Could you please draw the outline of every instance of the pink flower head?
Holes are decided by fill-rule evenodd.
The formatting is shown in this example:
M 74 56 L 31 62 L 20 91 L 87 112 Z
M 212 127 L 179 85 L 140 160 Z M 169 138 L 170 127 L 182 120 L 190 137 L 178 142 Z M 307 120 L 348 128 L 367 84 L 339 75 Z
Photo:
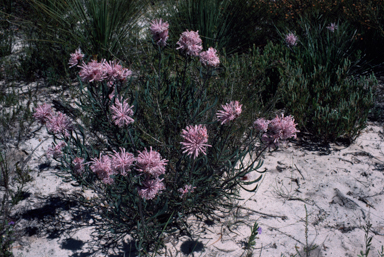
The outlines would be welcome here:
M 296 46 L 297 44 L 297 38 L 293 33 L 289 33 L 288 35 L 287 33 L 285 40 L 289 47 L 290 46 Z
M 76 157 L 72 162 L 74 166 L 74 171 L 79 174 L 84 171 L 84 159 L 79 157 Z
M 83 62 L 81 66 L 80 65 L 81 71 L 80 69 L 79 75 L 82 81 L 85 82 L 91 82 L 96 81 L 100 82 L 107 78 L 107 76 L 104 65 L 105 61 L 106 60 L 102 60 L 101 64 L 95 60 L 93 60 L 87 64 Z
M 109 85 L 112 84 L 113 84 L 114 81 L 125 81 L 127 78 L 128 77 L 132 75 L 132 72 L 128 69 L 124 68 L 119 64 L 115 63 L 117 62 L 115 61 L 104 62 L 104 70 L 106 74 L 106 79 L 110 82 Z
M 61 133 L 64 137 L 69 137 L 69 131 L 73 129 L 73 126 L 69 118 L 64 114 L 60 112 L 59 112 L 55 115 L 53 115 L 49 116 L 46 125 L 48 130 L 52 133 L 57 134 Z
M 111 158 L 110 157 L 106 155 L 102 156 L 100 152 L 100 156 L 98 160 L 98 158 L 91 158 L 92 161 L 86 164 L 91 164 L 90 169 L 95 173 L 96 173 L 99 178 L 100 179 L 106 184 L 112 184 L 113 180 L 110 176 L 115 174 L 115 173 L 112 168 Z
M 202 41 L 198 33 L 199 32 L 189 31 L 187 30 L 181 34 L 179 41 L 176 43 L 180 46 L 176 48 L 176 50 L 180 49 L 186 53 L 188 55 L 194 56 L 198 56 L 199 54 L 202 50 Z
M 157 151 L 153 151 L 151 146 L 149 151 L 145 150 L 141 152 L 139 150 L 139 154 L 136 160 L 137 162 L 136 164 L 138 168 L 138 171 L 144 172 L 144 173 L 152 175 L 153 177 L 157 177 L 165 173 L 166 168 L 165 167 L 167 164 L 168 160 L 164 159 L 161 159 L 161 155 Z
M 298 125 L 294 123 L 294 118 L 291 116 L 284 117 L 284 115 L 280 118 L 278 116 L 269 123 L 269 129 L 273 131 L 275 130 L 274 126 L 279 129 L 279 134 L 280 140 L 287 140 L 288 138 L 292 138 L 292 137 L 296 139 L 297 135 L 295 134 L 300 131 L 296 129 L 296 125 Z
M 241 114 L 242 110 L 242 105 L 240 105 L 238 101 L 230 101 L 232 102 L 225 104 L 227 105 L 222 105 L 222 108 L 225 110 L 219 110 L 216 114 L 218 119 L 221 124 L 229 123 L 231 121 L 235 119 Z
M 47 157 L 49 158 L 53 156 L 54 158 L 58 158 L 62 156 L 62 148 L 67 145 L 66 144 L 65 142 L 58 143 L 55 147 L 53 143 L 53 147 L 48 148 L 47 152 L 46 153 Z
M 268 122 L 268 129 L 266 133 L 262 135 L 262 140 L 264 143 L 278 145 L 279 141 L 280 140 L 284 141 L 288 139 L 289 138 L 296 138 L 296 133 L 299 132 L 296 128 L 296 125 L 292 116 L 283 117 L 285 116 L 283 114 L 281 117 L 277 116 L 272 120 Z
M 156 19 L 152 21 L 150 29 L 153 39 L 159 46 L 163 46 L 164 47 L 168 38 L 168 30 L 169 26 L 168 22 L 163 22 L 162 19 Z
M 45 103 L 35 108 L 35 113 L 33 114 L 34 118 L 40 122 L 41 124 L 45 124 L 48 120 L 49 117 L 51 117 L 53 112 L 50 105 L 46 103 Z
M 183 190 L 183 188 L 179 188 L 178 191 L 182 193 L 181 194 L 180 198 L 181 198 L 186 194 L 189 192 L 191 192 L 191 193 L 195 191 L 193 190 L 197 188 L 196 187 L 192 187 L 192 185 L 186 185 L 185 185 Z
M 330 25 L 326 27 L 326 28 L 332 32 L 334 32 L 338 27 L 335 23 L 331 23 Z
M 70 68 L 71 68 L 77 65 L 79 61 L 83 59 L 84 55 L 84 53 L 83 55 L 80 48 L 76 50 L 75 53 L 71 54 L 70 53 L 70 58 L 69 62 Z
M 268 125 L 270 121 L 268 121 L 263 118 L 261 118 L 257 119 L 254 123 L 254 128 L 255 128 L 257 132 L 267 132 L 268 126 Z
M 118 98 L 115 98 L 115 103 L 112 107 L 111 105 L 112 118 L 114 122 L 118 127 L 122 127 L 126 125 L 128 125 L 134 122 L 134 119 L 130 117 L 133 115 L 133 104 L 131 107 L 126 101 L 128 100 L 125 100 L 121 103 Z
M 200 124 L 199 125 L 191 126 L 187 126 L 185 130 L 184 128 L 182 131 L 182 136 L 185 142 L 181 142 L 183 151 L 183 153 L 187 153 L 187 155 L 193 155 L 195 160 L 195 158 L 200 154 L 201 151 L 205 156 L 206 154 L 206 149 L 207 147 L 211 147 L 211 145 L 206 144 L 208 141 L 208 136 L 206 127 Z
M 114 151 L 115 154 L 112 157 L 112 166 L 114 170 L 119 172 L 121 175 L 125 176 L 128 174 L 126 173 L 130 171 L 130 168 L 133 164 L 135 160 L 135 158 L 133 154 L 131 153 L 125 152 L 127 151 L 123 148 L 120 148 L 120 152 L 118 152 Z
M 138 190 L 139 195 L 144 199 L 149 200 L 153 199 L 159 192 L 165 189 L 165 186 L 161 179 L 155 178 L 157 179 L 148 179 L 143 182 L 143 187 L 142 187 L 139 189 Z
M 211 47 L 208 50 L 200 53 L 200 62 L 204 65 L 206 65 L 214 67 L 218 66 L 220 63 L 219 57 L 218 56 L 216 52 L 217 52 L 217 50 Z

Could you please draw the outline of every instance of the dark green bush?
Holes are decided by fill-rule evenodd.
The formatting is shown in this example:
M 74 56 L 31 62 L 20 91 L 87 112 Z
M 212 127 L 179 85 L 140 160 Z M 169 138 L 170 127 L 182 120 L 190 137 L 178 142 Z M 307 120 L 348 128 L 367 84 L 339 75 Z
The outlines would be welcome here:
M 220 102 L 225 102 L 231 99 L 235 99 L 243 103 L 244 107 L 243 113 L 240 119 L 249 120 L 254 120 L 259 117 L 268 117 L 275 108 L 275 106 L 279 101 L 278 88 L 280 81 L 280 75 L 279 71 L 283 66 L 283 62 L 285 52 L 285 48 L 278 44 L 273 44 L 270 42 L 262 49 L 254 47 L 246 53 L 242 54 L 236 54 L 228 56 L 222 56 L 222 68 L 218 70 L 220 76 L 213 80 L 209 88 L 210 93 L 218 96 Z
M 377 83 L 374 76 L 361 76 L 366 67 L 361 65 L 361 56 L 354 46 L 356 32 L 350 28 L 346 22 L 337 22 L 337 29 L 333 32 L 326 28 L 330 23 L 318 17 L 314 19 L 302 18 L 301 24 L 304 34 L 298 35 L 299 42 L 297 46 L 290 46 L 285 61 L 286 65 L 282 71 L 282 95 L 286 108 L 295 118 L 301 128 L 301 132 L 308 132 L 325 141 L 334 141 L 342 136 L 352 142 L 365 126 L 369 110 L 373 105 L 373 96 L 372 87 Z

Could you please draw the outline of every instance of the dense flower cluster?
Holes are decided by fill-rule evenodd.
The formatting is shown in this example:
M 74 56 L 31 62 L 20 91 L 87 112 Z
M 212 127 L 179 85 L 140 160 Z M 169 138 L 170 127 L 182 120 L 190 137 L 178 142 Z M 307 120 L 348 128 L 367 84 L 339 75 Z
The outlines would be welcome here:
M 219 65 L 221 63 L 217 54 L 217 50 L 211 47 L 206 51 L 204 51 L 200 53 L 200 62 L 204 65 L 215 67 Z
M 129 153 L 124 150 L 126 149 L 120 148 L 120 152 L 118 152 L 114 151 L 114 155 L 112 155 L 112 166 L 114 170 L 115 170 L 122 175 L 125 176 L 127 175 L 127 172 L 129 172 L 131 167 L 134 163 L 136 160 L 136 159 L 132 153 Z
M 79 75 L 82 81 L 87 83 L 90 82 L 101 82 L 106 80 L 110 86 L 116 81 L 124 81 L 133 74 L 129 69 L 124 68 L 120 65 L 115 62 L 117 61 L 111 61 L 107 62 L 104 58 L 100 63 L 95 60 L 93 60 L 87 64 L 83 63 L 79 66 L 81 69 Z
M 154 198 L 159 192 L 165 189 L 164 183 L 158 178 L 154 178 L 156 179 L 148 179 L 143 182 L 143 187 L 142 187 L 138 189 L 138 193 L 143 199 L 150 200 Z
M 191 126 L 187 126 L 186 129 L 182 129 L 182 136 L 184 140 L 185 141 L 181 142 L 182 145 L 183 153 L 186 153 L 188 155 L 192 155 L 195 159 L 202 152 L 205 156 L 206 154 L 206 149 L 207 147 L 211 147 L 211 145 L 206 144 L 208 141 L 208 135 L 206 127 L 200 124 L 200 125 Z
M 45 103 L 35 108 L 35 113 L 33 114 L 34 118 L 40 122 L 42 124 L 46 124 L 46 121 L 47 123 L 49 117 L 52 115 L 53 111 L 50 105 L 46 103 Z
M 133 74 L 131 70 L 124 68 L 119 64 L 115 61 L 104 62 L 104 67 L 107 79 L 111 83 L 115 81 L 124 81 Z
M 95 173 L 96 173 L 99 178 L 100 179 L 106 184 L 112 184 L 113 182 L 113 178 L 111 178 L 111 175 L 114 175 L 118 173 L 112 168 L 112 162 L 110 157 L 106 155 L 101 156 L 101 152 L 98 160 L 98 158 L 91 158 L 92 161 L 86 164 L 91 164 L 90 169 Z
M 273 120 L 268 121 L 263 118 L 257 119 L 254 123 L 254 128 L 259 132 L 263 132 L 262 139 L 263 142 L 268 145 L 273 145 L 277 146 L 280 140 L 283 141 L 287 140 L 289 138 L 296 138 L 296 133 L 300 131 L 296 129 L 296 125 L 298 125 L 294 123 L 294 118 L 291 116 L 284 117 L 284 115 L 280 116 L 282 117 L 277 116 Z
M 230 101 L 232 102 L 225 104 L 227 105 L 222 105 L 222 108 L 225 110 L 219 110 L 216 115 L 217 115 L 217 118 L 222 125 L 228 123 L 233 120 L 235 119 L 241 114 L 242 110 L 242 105 L 240 105 L 238 101 Z
M 69 131 L 73 130 L 73 126 L 68 116 L 60 112 L 55 113 L 52 109 L 51 106 L 46 103 L 45 103 L 35 108 L 35 113 L 33 114 L 34 118 L 40 122 L 41 124 L 45 124 L 49 132 L 56 134 L 61 134 L 65 137 L 69 137 Z
M 93 172 L 97 174 L 99 178 L 106 184 L 112 184 L 115 180 L 110 176 L 120 174 L 125 177 L 131 169 L 136 159 L 132 153 L 126 152 L 124 148 L 120 148 L 120 152 L 114 151 L 114 155 L 110 156 L 100 154 L 99 158 L 91 158 L 92 161 L 86 164 L 91 164 L 90 168 Z
M 47 157 L 49 158 L 51 157 L 58 158 L 62 156 L 62 148 L 67 145 L 66 144 L 67 143 L 63 142 L 60 143 L 55 146 L 53 144 L 53 147 L 48 148 L 47 152 L 46 153 Z
M 165 46 L 168 38 L 168 30 L 169 26 L 168 22 L 163 22 L 162 19 L 156 19 L 152 21 L 150 29 L 154 41 L 160 46 Z
M 296 46 L 297 44 L 297 35 L 296 37 L 293 33 L 289 33 L 288 35 L 287 33 L 285 40 L 288 46 Z
M 162 159 L 160 153 L 152 150 L 151 146 L 149 152 L 146 148 L 143 152 L 139 152 L 136 165 L 139 171 L 141 171 L 146 176 L 145 180 L 142 184 L 143 186 L 138 189 L 138 192 L 141 197 L 147 200 L 153 199 L 160 191 L 165 189 L 165 185 L 159 177 L 160 175 L 165 174 L 165 167 L 168 161 L 164 159 Z
M 77 65 L 78 65 L 79 61 L 83 59 L 84 55 L 84 53 L 83 55 L 80 48 L 76 50 L 75 53 L 71 54 L 70 55 L 70 59 L 68 65 L 69 63 L 71 69 L 73 67 Z
M 133 104 L 131 107 L 126 101 L 128 100 L 125 100 L 121 103 L 117 97 L 115 100 L 116 101 L 114 105 L 110 107 L 111 109 L 112 114 L 112 118 L 114 122 L 118 127 L 122 127 L 130 124 L 134 122 L 134 120 L 131 116 L 133 115 Z
M 163 174 L 165 174 L 165 165 L 166 167 L 168 161 L 164 159 L 161 159 L 161 155 L 157 151 L 153 151 L 151 146 L 149 151 L 146 149 L 138 154 L 137 160 L 137 164 L 138 170 L 146 174 L 151 175 L 154 177 L 157 177 Z
M 183 188 L 179 188 L 178 190 L 181 194 L 180 198 L 183 198 L 184 195 L 190 192 L 191 192 L 191 193 L 195 191 L 193 190 L 197 188 L 196 187 L 192 187 L 192 185 L 185 185 L 183 190 Z
M 338 27 L 335 23 L 331 23 L 330 25 L 326 27 L 326 28 L 332 32 L 334 32 Z
M 48 121 L 46 123 L 47 130 L 54 134 L 60 134 L 64 136 L 65 137 L 69 137 L 69 131 L 73 130 L 73 126 L 71 121 L 68 116 L 60 112 L 55 113 L 57 114 L 52 114 L 48 117 Z
M 188 55 L 195 56 L 199 56 L 199 54 L 202 50 L 202 41 L 197 30 L 196 32 L 187 30 L 181 34 L 179 41 L 176 43 L 180 46 L 175 49 L 180 49 L 186 53 Z

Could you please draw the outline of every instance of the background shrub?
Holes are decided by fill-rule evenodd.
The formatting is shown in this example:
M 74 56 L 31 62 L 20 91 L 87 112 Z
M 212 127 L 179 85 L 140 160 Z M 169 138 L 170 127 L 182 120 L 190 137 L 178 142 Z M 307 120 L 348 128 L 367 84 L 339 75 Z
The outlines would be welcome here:
M 340 137 L 344 137 L 352 142 L 365 126 L 369 110 L 373 105 L 373 96 L 372 87 L 377 83 L 374 75 L 368 76 L 361 76 L 365 67 L 361 65 L 361 56 L 354 46 L 356 32 L 345 22 L 338 22 L 334 32 L 327 28 L 330 23 L 320 18 L 315 19 L 301 18 L 302 29 L 305 33 L 299 36 L 298 46 L 290 46 L 282 73 L 281 88 L 285 106 L 295 117 L 300 127 L 302 132 L 306 131 L 325 141 L 333 141 Z

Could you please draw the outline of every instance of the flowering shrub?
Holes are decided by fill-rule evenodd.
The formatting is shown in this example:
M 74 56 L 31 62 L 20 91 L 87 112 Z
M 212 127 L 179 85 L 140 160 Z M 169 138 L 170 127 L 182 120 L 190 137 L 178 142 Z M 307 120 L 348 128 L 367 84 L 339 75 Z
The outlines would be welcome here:
M 209 73 L 219 62 L 216 52 L 213 48 L 202 54 L 202 41 L 195 31 L 187 31 L 182 34 L 173 54 L 180 56 L 178 50 L 182 52 L 182 62 L 174 56 L 166 57 L 158 45 L 159 40 L 154 40 L 155 49 L 160 52 L 155 73 L 152 64 L 147 67 L 143 66 L 126 80 L 113 79 L 107 70 L 108 65 L 117 63 L 103 60 L 99 63 L 95 60 L 79 66 L 80 88 L 82 93 L 78 103 L 85 119 L 74 126 L 65 119 L 64 125 L 55 130 L 51 128 L 55 114 L 45 105 L 36 108 L 35 118 L 47 127 L 48 131 L 61 141 L 57 143 L 58 153 L 53 157 L 60 161 L 62 170 L 67 172 L 67 177 L 86 187 L 94 190 L 99 196 L 88 200 L 82 199 L 84 205 L 91 205 L 99 211 L 100 217 L 95 217 L 100 227 L 100 235 L 106 228 L 116 234 L 130 234 L 137 243 L 137 247 L 142 253 L 147 254 L 163 244 L 164 234 L 175 228 L 184 228 L 186 219 L 190 215 L 213 219 L 216 210 L 228 211 L 237 203 L 233 202 L 243 185 L 254 185 L 253 189 L 243 188 L 249 191 L 255 191 L 262 175 L 251 181 L 242 179 L 252 172 L 256 171 L 261 167 L 260 154 L 270 146 L 258 144 L 263 136 L 253 128 L 253 120 L 239 122 L 243 106 L 239 101 L 232 100 L 218 108 L 215 94 L 207 93 L 215 72 Z M 288 116 L 270 122 L 271 138 L 276 146 L 278 141 L 293 137 L 297 131 L 292 118 Z M 151 24 L 152 33 L 157 33 L 165 22 L 156 21 Z M 119 66 L 118 70 L 122 71 L 126 69 Z M 200 73 L 195 73 L 196 68 L 200 69 Z

